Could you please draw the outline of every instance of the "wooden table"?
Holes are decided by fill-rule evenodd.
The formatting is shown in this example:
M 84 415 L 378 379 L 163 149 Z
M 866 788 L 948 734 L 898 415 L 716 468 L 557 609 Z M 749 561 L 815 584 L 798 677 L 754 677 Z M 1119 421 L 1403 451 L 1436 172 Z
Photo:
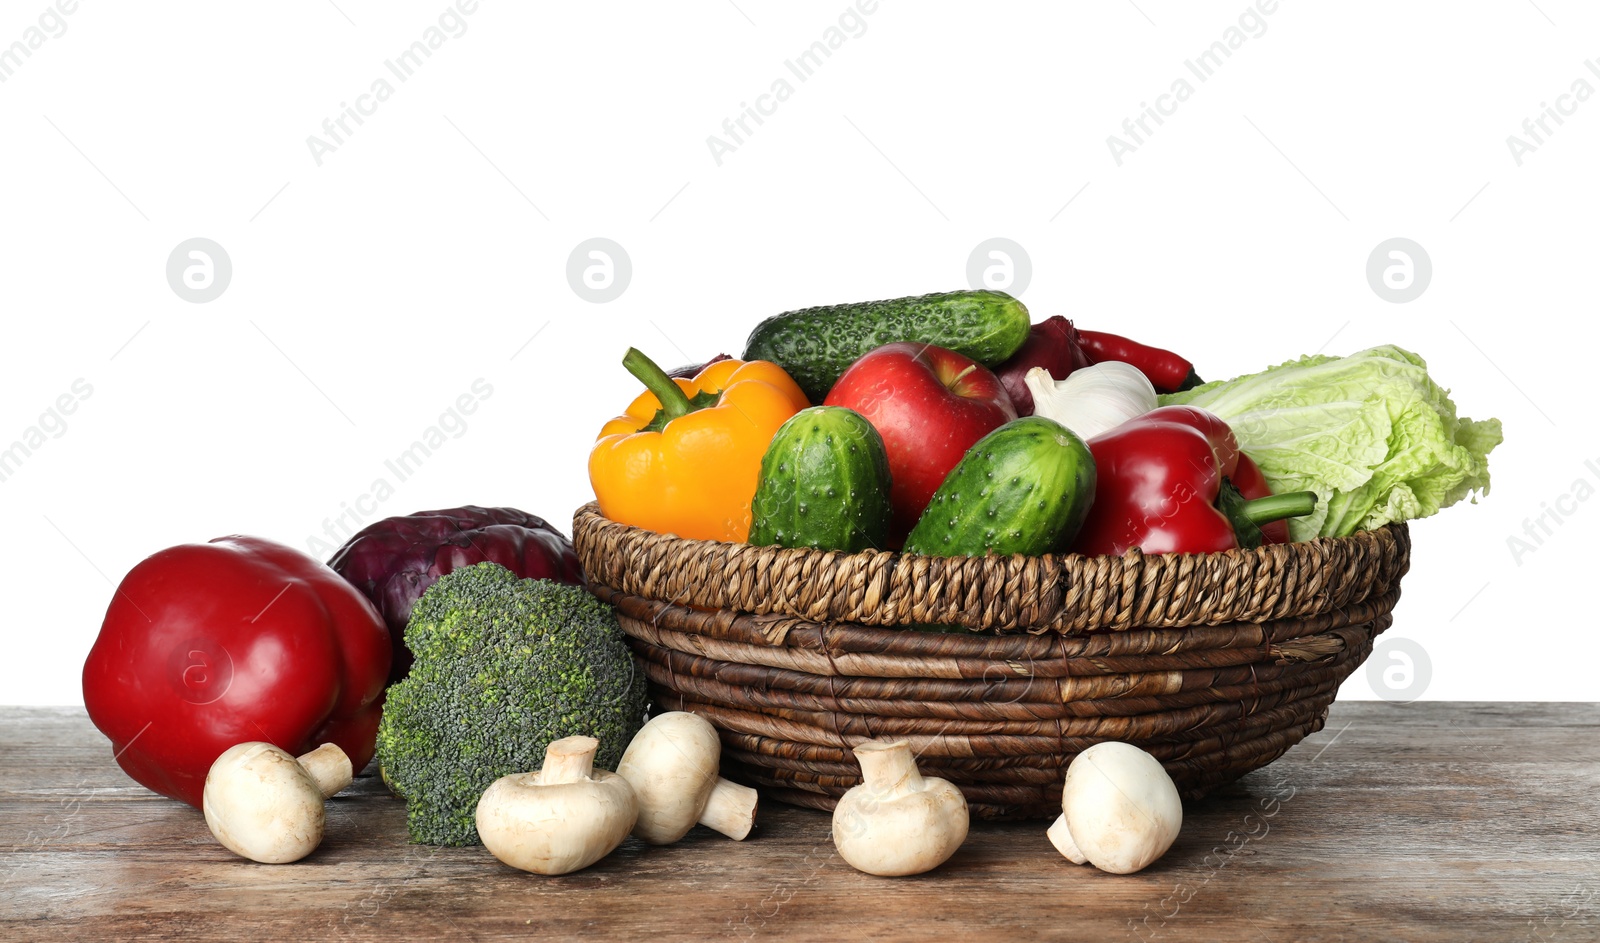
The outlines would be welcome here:
M 440 849 L 406 844 L 403 807 L 369 774 L 331 802 L 328 838 L 314 855 L 297 865 L 261 866 L 234 857 L 212 840 L 199 813 L 134 785 L 113 763 L 109 746 L 78 709 L 0 708 L 0 940 L 359 940 L 451 939 L 813 940 L 1058 939 L 1267 941 L 1406 940 L 1594 941 L 1600 929 L 1600 704 L 1358 703 L 1335 704 L 1328 726 L 1278 762 L 1189 810 L 1172 852 L 1145 873 L 1119 877 L 1071 865 L 1053 851 L 1039 825 L 978 823 L 956 858 L 931 874 L 900 880 L 855 873 L 833 853 L 827 815 L 771 804 L 750 839 L 738 844 L 699 828 L 678 845 L 653 849 L 630 838 L 613 856 L 574 876 L 544 878 L 504 868 L 481 848 Z

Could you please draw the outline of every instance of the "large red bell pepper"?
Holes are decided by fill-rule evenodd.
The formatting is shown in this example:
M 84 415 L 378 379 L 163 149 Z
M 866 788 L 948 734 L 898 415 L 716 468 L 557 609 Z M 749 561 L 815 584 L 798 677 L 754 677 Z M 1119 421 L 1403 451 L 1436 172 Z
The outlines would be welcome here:
M 1284 518 L 1309 514 L 1315 509 L 1316 495 L 1312 491 L 1272 495 L 1257 465 L 1241 452 L 1232 431 L 1223 420 L 1204 410 L 1187 406 L 1167 406 L 1135 418 L 1087 442 L 1096 462 L 1096 499 L 1072 549 L 1083 554 L 1121 554 L 1135 546 L 1145 553 L 1207 553 L 1288 541 Z
M 291 548 L 262 539 L 236 536 L 164 549 L 135 566 L 120 583 L 83 670 L 84 699 L 91 720 L 112 742 L 117 762 L 132 778 L 156 792 L 199 807 L 206 774 L 219 754 L 242 741 L 268 741 L 297 756 L 329 741 L 343 749 L 358 772 L 371 759 L 390 662 L 390 636 L 374 606 L 331 568 Z

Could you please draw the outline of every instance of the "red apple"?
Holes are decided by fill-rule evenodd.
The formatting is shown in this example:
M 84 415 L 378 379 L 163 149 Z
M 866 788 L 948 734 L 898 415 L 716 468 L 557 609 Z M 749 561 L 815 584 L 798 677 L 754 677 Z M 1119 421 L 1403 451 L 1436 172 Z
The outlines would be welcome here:
M 890 497 L 893 514 L 891 533 L 898 539 L 908 533 L 944 479 L 974 442 L 1017 415 L 1011 399 L 995 374 L 977 362 L 955 351 L 920 343 L 900 342 L 876 348 L 853 363 L 833 386 L 824 403 L 849 408 L 864 416 L 883 437 L 892 479 Z

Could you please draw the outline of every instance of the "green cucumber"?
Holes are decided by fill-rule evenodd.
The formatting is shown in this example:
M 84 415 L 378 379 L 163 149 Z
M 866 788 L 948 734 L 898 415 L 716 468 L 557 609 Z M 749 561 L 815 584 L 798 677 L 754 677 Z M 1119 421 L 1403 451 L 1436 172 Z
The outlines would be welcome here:
M 752 506 L 752 520 L 748 543 L 857 552 L 885 547 L 891 512 L 889 502 L 890 471 L 883 441 L 876 429 L 861 415 L 844 407 L 818 406 L 799 411 L 779 428 L 765 453 Z
M 1062 425 L 1045 417 L 1033 416 L 1010 421 L 976 442 L 944 480 L 905 541 L 904 552 L 938 556 L 981 556 L 987 553 L 1038 555 L 1065 549 L 1081 527 L 1095 496 L 1096 472 L 1092 453 L 1081 438 Z
M 955 350 L 991 368 L 1002 363 L 1022 345 L 1031 330 L 1030 317 L 1023 303 L 1002 292 L 977 289 L 868 302 L 810 307 L 773 316 L 760 323 L 749 336 L 742 359 L 773 361 L 788 371 L 812 402 L 821 403 L 839 376 L 855 361 L 873 349 L 894 342 L 918 342 Z

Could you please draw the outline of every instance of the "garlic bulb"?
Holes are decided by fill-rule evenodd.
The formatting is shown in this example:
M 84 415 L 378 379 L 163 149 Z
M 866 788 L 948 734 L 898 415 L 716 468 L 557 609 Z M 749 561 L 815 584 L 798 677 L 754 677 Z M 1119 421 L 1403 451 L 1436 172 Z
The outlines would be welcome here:
M 1057 421 L 1086 440 L 1106 432 L 1127 421 L 1158 408 L 1157 394 L 1149 379 L 1138 369 L 1126 363 L 1107 361 L 1073 371 L 1065 380 L 1055 381 L 1044 368 L 1033 368 L 1026 373 L 1025 382 L 1034 398 L 1034 414 Z

